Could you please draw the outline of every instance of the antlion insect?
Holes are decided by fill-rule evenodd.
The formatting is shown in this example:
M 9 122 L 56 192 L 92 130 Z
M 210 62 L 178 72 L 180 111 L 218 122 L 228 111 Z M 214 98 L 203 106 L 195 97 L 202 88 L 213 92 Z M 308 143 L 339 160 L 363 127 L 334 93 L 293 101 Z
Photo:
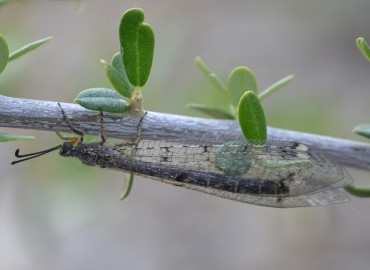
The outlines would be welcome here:
M 251 204 L 281 208 L 318 206 L 345 202 L 350 200 L 341 188 L 351 183 L 352 179 L 345 169 L 330 159 L 326 153 L 321 150 L 311 146 L 295 142 L 281 141 L 269 141 L 263 145 L 253 145 L 244 140 L 228 138 L 223 140 L 217 139 L 165 140 L 158 141 L 150 140 L 143 140 L 132 143 L 125 143 L 110 145 L 105 143 L 103 113 L 100 111 L 101 137 L 101 142 L 83 143 L 83 132 L 73 127 L 62 107 L 58 102 L 65 122 L 78 137 L 62 138 L 69 141 L 55 147 L 39 152 L 23 155 L 19 154 L 19 149 L 15 151 L 15 156 L 20 159 L 11 163 L 14 164 L 34 158 L 56 150 L 64 157 L 77 157 L 84 165 L 93 166 L 137 174 L 163 182 L 221 197 Z M 140 132 L 142 118 L 139 125 Z

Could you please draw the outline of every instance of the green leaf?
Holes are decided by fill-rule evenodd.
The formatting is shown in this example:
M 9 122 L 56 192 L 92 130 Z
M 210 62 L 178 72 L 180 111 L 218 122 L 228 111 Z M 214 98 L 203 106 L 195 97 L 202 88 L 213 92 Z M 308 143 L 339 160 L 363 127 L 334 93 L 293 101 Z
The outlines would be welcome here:
M 370 187 L 362 187 L 353 185 L 349 185 L 349 186 L 344 187 L 346 191 L 355 196 L 360 197 L 366 198 L 370 197 Z
M 271 95 L 275 92 L 281 89 L 282 88 L 291 81 L 294 77 L 293 75 L 289 75 L 280 80 L 269 87 L 261 93 L 258 96 L 261 101 L 265 99 L 267 97 Z
M 126 175 L 125 173 L 124 183 L 122 191 L 120 195 L 120 200 L 123 200 L 128 197 L 128 196 L 131 191 L 133 183 L 134 175 L 131 173 L 127 173 Z M 127 178 L 128 175 L 128 180 Z
M 0 132 L 0 142 L 16 141 L 21 140 L 32 140 L 36 138 L 33 136 L 23 136 L 11 134 Z
M 10 54 L 9 58 L 9 62 L 31 51 L 37 48 L 43 44 L 51 40 L 53 38 L 51 37 L 46 37 L 48 38 L 41 39 L 37 41 L 30 43 L 26 45 L 14 52 Z
M 123 100 L 121 95 L 116 91 L 111 89 L 101 88 L 90 88 L 80 92 L 74 101 L 87 109 L 99 111 L 100 109 L 105 112 L 118 113 L 122 113 L 127 111 L 130 106 L 127 101 Z
M 265 143 L 267 139 L 267 128 L 266 121 L 263 109 L 259 99 L 255 92 L 251 91 L 247 91 L 241 98 L 238 107 L 238 117 L 240 126 L 243 133 L 246 139 L 252 144 L 260 145 Z
M 8 62 L 9 56 L 9 51 L 7 43 L 4 37 L 0 34 L 0 75 L 5 68 Z
M 236 108 L 242 95 L 247 91 L 252 91 L 256 93 L 258 93 L 258 87 L 256 79 L 252 71 L 248 68 L 244 66 L 240 66 L 233 69 L 229 76 L 227 83 L 227 87 L 232 99 L 232 102 Z
M 153 32 L 149 24 L 143 23 L 144 19 L 144 12 L 138 8 L 134 8 L 125 12 L 122 17 L 119 29 L 119 35 L 121 47 L 121 51 L 122 59 L 128 78 L 132 85 L 139 87 L 144 86 L 149 76 L 153 60 L 154 46 L 155 41 Z
M 202 59 L 199 56 L 195 58 L 195 63 L 196 65 L 199 69 L 211 82 L 214 86 L 222 92 L 226 92 L 227 91 L 227 87 L 226 86 L 222 81 L 223 80 L 219 79 L 217 75 L 204 63 Z
M 186 107 L 189 108 L 193 109 L 206 114 L 214 118 L 223 119 L 235 119 L 235 116 L 234 116 L 227 112 L 220 109 L 209 107 L 207 105 L 192 103 L 191 104 L 187 104 Z
M 123 65 L 121 53 L 119 52 L 115 54 L 114 54 L 111 60 L 111 63 L 114 68 L 118 70 L 118 72 L 122 74 L 122 76 L 123 76 L 127 78 L 127 75 Z
M 370 49 L 367 43 L 363 37 L 360 37 L 356 39 L 356 43 L 360 51 L 365 57 L 369 62 L 370 60 Z
M 125 97 L 130 98 L 133 90 L 134 90 L 134 86 L 131 85 L 126 77 L 110 64 L 108 63 L 104 60 L 100 60 L 103 65 L 104 69 L 109 80 L 113 86 L 121 95 Z
M 355 133 L 361 136 L 368 138 L 370 138 L 370 124 L 363 124 L 356 126 L 353 131 Z

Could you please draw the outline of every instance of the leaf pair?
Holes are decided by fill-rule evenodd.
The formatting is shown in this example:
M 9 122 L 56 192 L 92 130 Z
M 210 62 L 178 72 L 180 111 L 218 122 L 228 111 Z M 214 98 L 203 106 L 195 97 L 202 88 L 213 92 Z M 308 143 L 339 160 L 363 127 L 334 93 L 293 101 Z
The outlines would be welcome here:
M 125 12 L 122 17 L 119 29 L 120 53 L 115 54 L 112 59 L 111 63 L 101 60 L 105 71 L 108 78 L 115 90 L 104 88 L 93 88 L 84 90 L 77 95 L 75 102 L 88 109 L 95 110 L 102 110 L 106 112 L 117 113 L 123 113 L 129 110 L 133 113 L 143 114 L 142 103 L 141 88 L 145 85 L 149 77 L 153 59 L 154 47 L 154 34 L 150 26 L 144 22 L 144 12 L 140 9 L 134 8 Z M 120 197 L 121 201 L 129 195 L 133 182 L 133 174 L 128 174 Z
M 361 187 L 354 185 L 350 185 L 346 187 L 345 186 L 346 191 L 355 196 L 360 197 L 370 197 L 370 187 Z M 356 39 L 356 43 L 360 51 L 365 57 L 369 62 L 370 60 L 370 49 L 367 43 L 364 38 L 360 37 Z M 355 133 L 366 138 L 370 139 L 370 124 L 362 124 L 357 126 L 356 126 L 353 131 Z
M 224 94 L 227 104 L 231 111 L 226 111 L 218 108 L 214 108 L 203 104 L 188 104 L 187 106 L 193 109 L 195 109 L 216 118 L 227 119 L 233 119 L 238 118 L 242 131 L 246 138 L 253 143 L 260 144 L 265 142 L 267 138 L 267 127 L 264 112 L 261 103 L 263 99 L 285 86 L 290 81 L 294 78 L 292 75 L 286 77 L 274 84 L 258 95 L 258 85 L 253 71 L 244 66 L 237 67 L 230 72 L 226 85 L 199 57 L 194 61 L 202 73 L 207 77 L 217 90 Z
M 365 57 L 366 59 L 370 61 L 370 49 L 367 43 L 363 37 L 360 37 L 356 39 L 356 43 L 360 51 Z M 356 126 L 353 131 L 355 133 L 366 138 L 370 139 L 370 124 L 362 124 L 357 126 Z
M 154 46 L 154 34 L 150 26 L 144 22 L 144 12 L 140 9 L 134 8 L 125 12 L 122 17 L 119 29 L 119 36 L 120 40 L 122 61 L 127 74 L 127 76 L 132 85 L 139 87 L 144 86 L 149 76 L 153 60 Z
M 95 110 L 102 110 L 106 112 L 119 113 L 123 113 L 127 111 L 143 113 L 142 105 L 141 88 L 147 81 L 149 77 L 153 59 L 154 45 L 154 35 L 152 29 L 148 24 L 144 23 L 144 12 L 140 9 L 134 8 L 125 12 L 122 17 L 119 29 L 119 35 L 121 52 L 114 55 L 110 64 L 104 60 L 101 60 L 107 76 L 116 91 L 105 88 L 95 88 L 87 89 L 79 93 L 75 100 L 75 102 L 88 109 Z

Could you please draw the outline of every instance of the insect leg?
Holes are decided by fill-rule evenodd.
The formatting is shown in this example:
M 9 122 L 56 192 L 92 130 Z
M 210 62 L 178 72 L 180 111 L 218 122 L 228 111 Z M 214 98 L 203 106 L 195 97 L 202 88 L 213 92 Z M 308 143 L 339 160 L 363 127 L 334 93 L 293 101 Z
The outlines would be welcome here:
M 140 137 L 142 128 L 142 124 L 143 120 L 147 113 L 147 110 L 142 117 L 141 117 L 137 126 L 137 135 L 135 139 L 133 140 L 134 144 L 136 142 L 137 144 L 140 140 Z
M 101 140 L 100 144 L 102 145 L 106 142 L 106 138 L 104 134 L 104 117 L 102 109 L 100 108 L 99 112 L 100 118 L 100 134 Z
M 62 116 L 63 114 L 63 119 L 66 123 L 69 128 L 70 128 L 72 132 L 80 136 L 80 140 L 82 143 L 83 139 L 84 133 L 80 130 L 73 127 L 73 126 L 70 122 L 66 113 L 62 107 L 61 106 L 59 102 L 57 103 L 61 110 Z M 58 131 L 57 134 L 57 135 L 64 140 L 70 140 L 74 138 L 75 137 L 69 137 L 61 135 Z
M 56 131 L 57 136 L 63 140 L 68 141 L 69 141 L 74 138 L 76 137 L 74 136 L 67 136 L 62 134 L 58 131 Z

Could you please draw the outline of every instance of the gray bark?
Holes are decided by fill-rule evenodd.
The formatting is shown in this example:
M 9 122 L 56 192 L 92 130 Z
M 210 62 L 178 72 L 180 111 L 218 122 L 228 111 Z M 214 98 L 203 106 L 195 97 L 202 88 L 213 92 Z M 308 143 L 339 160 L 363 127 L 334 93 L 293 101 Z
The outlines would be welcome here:
M 184 139 L 206 137 L 243 137 L 237 121 L 198 118 L 153 112 L 149 111 L 145 117 L 142 126 L 141 139 Z M 61 112 L 56 102 L 14 98 L 0 95 L 0 126 L 5 127 L 70 132 L 69 128 L 63 120 Z M 363 143 L 312 134 L 279 129 L 268 127 L 268 138 L 274 140 L 288 140 L 300 142 L 319 147 L 325 151 L 341 164 L 363 169 L 370 170 L 370 145 Z M 124 139 L 136 138 L 137 133 L 137 126 L 140 119 L 133 117 L 127 113 L 123 114 L 104 113 L 104 134 L 109 137 Z M 85 133 L 98 135 L 100 133 L 99 112 L 88 110 L 76 104 L 61 103 L 71 122 L 77 128 L 82 129 Z

